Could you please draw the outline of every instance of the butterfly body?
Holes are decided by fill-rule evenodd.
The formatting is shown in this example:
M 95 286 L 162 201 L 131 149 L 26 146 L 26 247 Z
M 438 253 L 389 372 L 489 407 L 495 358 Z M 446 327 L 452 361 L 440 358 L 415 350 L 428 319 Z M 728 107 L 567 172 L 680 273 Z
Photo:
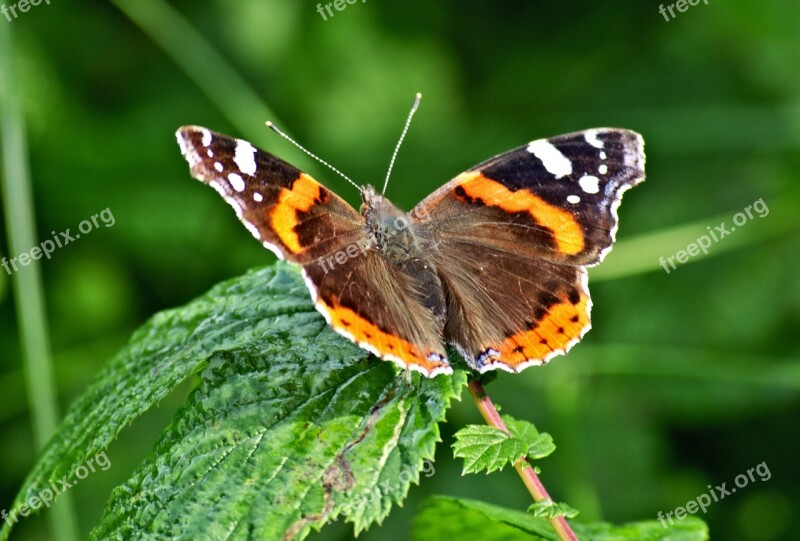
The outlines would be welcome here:
M 645 179 L 642 137 L 624 129 L 602 128 L 536 141 L 486 161 L 452 179 L 406 214 L 371 186 L 362 187 L 360 212 L 303 172 L 248 143 L 190 125 L 177 131 L 178 141 L 195 177 L 214 187 L 233 208 L 250 233 L 280 257 L 300 265 L 316 307 L 333 329 L 376 355 L 429 376 L 452 372 L 444 344 L 453 344 L 472 368 L 482 372 L 499 368 L 516 372 L 568 351 L 590 329 L 590 301 L 585 267 L 599 263 L 612 246 L 617 225 L 616 209 L 625 190 Z

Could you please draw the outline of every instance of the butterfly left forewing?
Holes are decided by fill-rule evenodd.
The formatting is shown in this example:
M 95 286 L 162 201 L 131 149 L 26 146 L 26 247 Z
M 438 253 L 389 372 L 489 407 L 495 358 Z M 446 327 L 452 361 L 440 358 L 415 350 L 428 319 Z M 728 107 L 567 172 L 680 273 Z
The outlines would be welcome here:
M 190 166 L 192 175 L 215 189 L 234 209 L 237 216 L 251 233 L 269 249 L 281 258 L 297 263 L 305 264 L 337 250 L 339 246 L 355 242 L 364 235 L 362 218 L 350 205 L 302 171 L 243 140 L 230 137 L 196 126 L 186 126 L 179 129 L 176 135 L 182 152 Z

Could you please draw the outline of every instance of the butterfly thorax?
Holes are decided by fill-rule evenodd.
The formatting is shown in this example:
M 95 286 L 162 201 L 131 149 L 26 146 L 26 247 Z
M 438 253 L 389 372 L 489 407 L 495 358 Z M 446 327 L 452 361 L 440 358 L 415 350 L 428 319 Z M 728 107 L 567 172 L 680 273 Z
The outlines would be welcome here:
M 409 216 L 377 192 L 369 185 L 362 190 L 362 201 L 361 212 L 365 219 L 367 232 L 373 246 L 387 262 L 391 263 L 393 267 L 413 279 L 415 285 L 407 293 L 414 296 L 432 315 L 438 332 L 442 331 L 446 318 L 446 306 L 444 290 L 436 268 L 425 254 L 427 246 L 425 230 L 414 221 L 410 220 Z
M 363 203 L 361 207 L 361 213 L 365 219 L 367 232 L 370 237 L 372 245 L 390 262 L 401 265 L 414 259 L 418 259 L 421 254 L 420 242 L 415 232 L 414 224 L 408 219 L 407 215 L 375 190 L 372 186 L 366 186 L 362 191 Z

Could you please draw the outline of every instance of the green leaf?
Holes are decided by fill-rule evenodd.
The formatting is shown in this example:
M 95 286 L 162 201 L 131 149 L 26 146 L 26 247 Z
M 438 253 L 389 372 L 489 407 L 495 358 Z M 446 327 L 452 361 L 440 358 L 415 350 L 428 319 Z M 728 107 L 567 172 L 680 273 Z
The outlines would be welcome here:
M 467 531 L 470 538 L 485 541 L 559 541 L 557 536 L 547 520 L 524 512 L 512 510 L 478 501 L 444 496 L 433 496 L 422 502 L 420 513 L 416 516 L 411 536 L 411 541 L 447 541 L 463 537 Z M 604 523 L 584 524 L 569 522 L 581 541 L 705 541 L 709 539 L 707 526 L 699 518 L 689 517 L 665 528 L 658 520 L 616 526 Z
M 617 526 L 605 523 L 596 523 L 588 525 L 575 524 L 575 530 L 581 540 L 594 541 L 707 541 L 709 537 L 708 527 L 700 518 L 689 517 L 666 527 L 656 520 L 625 524 Z
M 546 433 L 540 433 L 532 423 L 525 421 L 516 419 L 508 415 L 503 415 L 502 417 L 513 437 L 523 442 L 527 448 L 527 457 L 531 459 L 540 459 L 550 455 L 555 451 L 556 447 L 550 434 Z
M 557 536 L 547 520 L 532 517 L 526 513 L 506 509 L 474 500 L 435 495 L 424 500 L 420 505 L 420 511 L 415 517 L 410 537 L 411 541 L 448 541 L 465 538 L 483 541 L 559 541 Z
M 69 475 L 88 457 L 105 448 L 122 429 L 192 373 L 199 374 L 199 384 L 151 452 L 126 483 L 115 489 L 93 538 L 193 539 L 213 537 L 260 539 L 303 538 L 310 531 L 343 514 L 360 531 L 387 515 L 393 503 L 400 503 L 423 467 L 430 473 L 439 425 L 452 398 L 457 398 L 467 379 L 464 371 L 431 379 L 407 375 L 390 363 L 380 361 L 331 331 L 314 309 L 297 269 L 281 263 L 221 284 L 187 306 L 156 315 L 134 335 L 130 343 L 102 371 L 94 384 L 76 401 L 17 496 L 15 507 L 62 475 Z M 9 532 L 5 525 L 0 538 L 5 539 Z
M 522 456 L 537 459 L 546 457 L 556 449 L 551 436 L 546 433 L 540 433 L 533 424 L 504 415 L 503 419 L 512 435 L 495 427 L 484 425 L 469 425 L 455 433 L 454 456 L 465 459 L 462 474 L 476 473 L 485 469 L 487 474 L 503 468 L 508 464 L 514 464 Z
M 549 518 L 553 518 L 561 516 L 568 518 L 573 518 L 577 516 L 579 512 L 565 503 L 559 503 L 549 499 L 532 504 L 528 509 L 528 511 L 533 517 Z
M 455 441 L 453 445 L 455 458 L 464 458 L 464 467 L 461 474 L 476 473 L 485 469 L 487 474 L 497 470 L 501 470 L 507 464 L 513 464 L 526 453 L 527 447 L 524 442 L 512 437 L 504 431 L 494 427 L 485 425 L 468 425 L 454 434 Z

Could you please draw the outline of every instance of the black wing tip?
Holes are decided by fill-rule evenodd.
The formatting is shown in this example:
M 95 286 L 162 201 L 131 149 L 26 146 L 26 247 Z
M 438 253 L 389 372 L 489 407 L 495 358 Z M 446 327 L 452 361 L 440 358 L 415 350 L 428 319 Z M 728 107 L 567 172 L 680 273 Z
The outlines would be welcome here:
M 593 133 L 597 135 L 610 134 L 618 137 L 617 142 L 622 145 L 623 164 L 630 170 L 623 184 L 628 187 L 632 187 L 639 184 L 645 180 L 645 170 L 646 156 L 644 150 L 645 145 L 643 136 L 638 132 L 624 128 L 606 127 L 598 127 L 574 133 L 574 135 L 584 135 L 585 137 Z

